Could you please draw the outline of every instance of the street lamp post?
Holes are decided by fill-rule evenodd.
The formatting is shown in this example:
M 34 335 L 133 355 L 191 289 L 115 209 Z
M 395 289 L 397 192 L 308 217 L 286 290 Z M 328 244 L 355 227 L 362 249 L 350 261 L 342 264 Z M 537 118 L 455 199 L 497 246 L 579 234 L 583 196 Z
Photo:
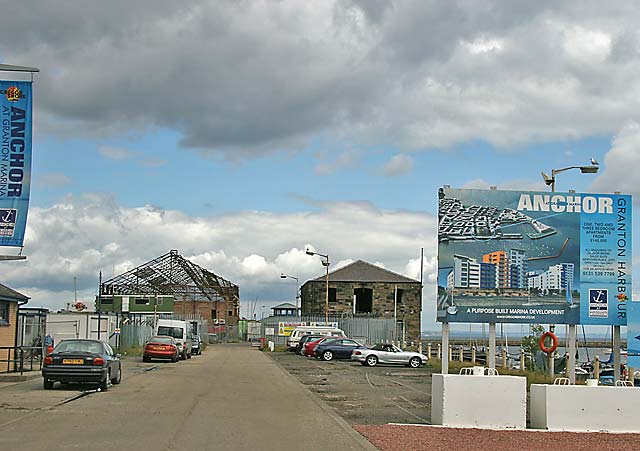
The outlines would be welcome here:
M 290 278 L 295 280 L 296 282 L 296 294 L 295 299 L 296 311 L 296 315 L 299 314 L 297 310 L 299 306 L 298 304 L 299 296 L 299 280 L 298 278 L 294 276 L 286 275 L 283 273 L 281 273 L 280 278 L 283 279 Z
M 551 187 L 551 192 L 555 192 L 555 184 L 557 174 L 573 169 L 579 169 L 583 173 L 589 173 L 593 174 L 598 172 L 599 168 L 599 163 L 593 158 L 591 158 L 590 165 L 582 166 L 571 166 L 558 169 L 552 169 L 550 178 L 546 173 L 542 172 L 542 176 L 546 185 Z M 576 330 L 576 325 L 573 324 L 568 326 L 569 337 L 568 338 L 569 343 L 567 367 L 567 374 L 571 383 L 575 385 L 575 352 Z M 554 359 L 550 353 L 549 358 L 549 372 L 552 379 L 555 376 Z M 572 289 L 567 282 L 567 286 L 565 288 L 567 291 L 567 297 L 572 296 L 568 291 Z M 549 329 L 552 333 L 556 325 L 550 325 Z
M 327 255 L 312 251 L 307 249 L 305 254 L 312 256 L 317 255 L 325 259 L 321 264 L 326 267 L 326 287 L 325 308 L 325 325 L 328 325 L 328 320 L 329 298 L 329 267 L 330 265 L 329 256 Z

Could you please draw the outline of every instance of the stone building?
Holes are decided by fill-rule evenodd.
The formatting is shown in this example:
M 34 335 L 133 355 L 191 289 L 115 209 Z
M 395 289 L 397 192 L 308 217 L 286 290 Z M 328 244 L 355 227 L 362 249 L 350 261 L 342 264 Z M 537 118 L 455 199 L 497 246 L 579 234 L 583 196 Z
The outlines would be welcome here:
M 344 267 L 329 273 L 328 312 L 330 316 L 343 315 L 366 316 L 388 318 L 394 318 L 394 303 L 399 337 L 404 333 L 407 342 L 419 340 L 421 331 L 421 313 L 422 299 L 420 282 L 374 265 L 365 261 L 359 260 Z M 308 281 L 301 287 L 301 297 L 302 315 L 324 315 L 326 302 L 326 276 L 324 275 Z

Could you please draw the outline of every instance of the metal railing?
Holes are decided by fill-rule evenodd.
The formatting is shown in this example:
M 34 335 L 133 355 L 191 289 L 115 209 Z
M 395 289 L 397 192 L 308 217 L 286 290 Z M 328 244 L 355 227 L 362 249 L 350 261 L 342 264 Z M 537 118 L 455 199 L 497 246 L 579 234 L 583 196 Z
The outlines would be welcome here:
M 37 369 L 41 371 L 44 351 L 42 347 L 24 346 L 17 346 L 13 347 L 5 346 L 0 346 L 0 356 L 6 356 L 6 358 L 0 360 L 0 364 L 4 365 L 6 362 L 6 372 L 11 373 L 18 372 L 22 375 L 26 371 L 34 371 L 34 363 Z

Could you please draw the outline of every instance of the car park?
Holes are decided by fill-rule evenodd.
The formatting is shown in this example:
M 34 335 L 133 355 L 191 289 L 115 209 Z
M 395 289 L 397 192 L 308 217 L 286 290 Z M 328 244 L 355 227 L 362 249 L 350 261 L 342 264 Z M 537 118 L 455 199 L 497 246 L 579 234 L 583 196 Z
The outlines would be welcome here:
M 192 336 L 192 344 L 191 351 L 192 355 L 201 355 L 202 351 L 202 342 L 200 336 L 196 334 Z
M 178 362 L 180 355 L 178 347 L 174 338 L 170 336 L 152 336 L 147 342 L 144 347 L 143 356 L 143 362 L 149 362 L 153 359 L 160 359 L 169 360 L 172 362 Z
M 68 383 L 91 383 L 98 384 L 102 390 L 107 390 L 111 384 L 120 384 L 122 376 L 122 371 L 120 358 L 107 343 L 98 340 L 82 339 L 69 339 L 61 341 L 43 361 L 42 373 L 44 389 L 52 389 L 55 382 Z
M 364 346 L 354 340 L 346 338 L 337 338 L 339 339 L 328 340 L 318 344 L 315 348 L 314 353 L 315 357 L 327 361 L 335 359 L 350 359 L 354 350 L 366 348 Z
M 354 349 L 350 359 L 360 362 L 362 365 L 375 366 L 380 363 L 383 364 L 395 364 L 408 366 L 413 368 L 417 368 L 427 363 L 427 356 L 416 352 L 405 351 L 393 345 L 381 343 L 383 344 L 377 344 L 371 348 L 358 349 Z
M 309 335 L 305 335 L 301 337 L 295 350 L 296 354 L 304 355 L 304 346 L 311 341 L 314 341 L 324 337 L 322 336 L 324 335 L 313 334 Z
M 309 357 L 315 357 L 315 349 L 319 344 L 329 340 L 337 339 L 342 337 L 330 336 L 325 336 L 314 340 L 308 341 L 305 345 L 303 349 L 303 355 Z
M 345 337 L 345 333 L 340 329 L 332 326 L 297 326 L 286 341 L 287 347 L 291 352 L 295 350 L 301 337 L 305 335 L 314 335 L 337 336 Z

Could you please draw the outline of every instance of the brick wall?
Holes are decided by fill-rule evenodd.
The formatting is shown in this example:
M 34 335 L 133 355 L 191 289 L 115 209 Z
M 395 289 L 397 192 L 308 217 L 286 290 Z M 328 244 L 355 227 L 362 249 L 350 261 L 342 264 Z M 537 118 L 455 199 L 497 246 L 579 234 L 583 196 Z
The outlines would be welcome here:
M 373 317 L 394 318 L 394 299 L 395 287 L 402 291 L 402 299 L 397 303 L 396 316 L 398 321 L 404 320 L 406 337 L 407 341 L 418 341 L 421 333 L 421 291 L 419 283 L 386 283 L 374 282 L 370 283 L 352 282 L 333 282 L 329 281 L 329 288 L 336 288 L 336 300 L 329 302 L 329 314 L 353 313 L 353 304 L 354 290 L 358 288 L 368 288 L 373 290 L 372 310 L 371 314 Z M 326 286 L 324 281 L 309 281 L 302 286 L 301 292 L 302 300 L 302 315 L 321 315 L 325 313 L 326 293 Z
M 213 324 L 212 310 L 215 310 L 216 318 L 217 320 L 224 319 L 226 325 L 237 325 L 238 321 L 238 308 L 231 305 L 229 307 L 225 301 L 212 302 L 206 301 L 192 301 L 176 300 L 174 303 L 174 314 L 191 315 L 199 315 L 204 319 L 208 320 L 209 324 Z M 228 315 L 230 311 L 232 315 Z
M 9 302 L 9 325 L 0 325 L 0 346 L 15 346 L 15 341 L 17 322 L 17 302 Z M 4 360 L 8 359 L 8 351 L 4 350 L 0 350 L 0 360 Z M 7 372 L 7 362 L 0 362 L 0 372 Z M 13 353 L 11 355 L 13 359 Z

